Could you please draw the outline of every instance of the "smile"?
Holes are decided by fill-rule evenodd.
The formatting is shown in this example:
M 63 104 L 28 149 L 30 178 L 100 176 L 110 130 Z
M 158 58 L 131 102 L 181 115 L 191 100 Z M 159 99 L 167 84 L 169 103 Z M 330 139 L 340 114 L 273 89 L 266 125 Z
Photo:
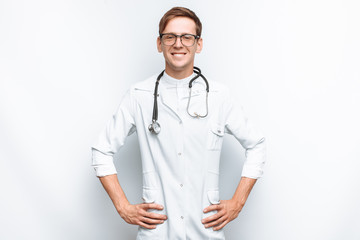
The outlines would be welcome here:
M 187 54 L 185 53 L 171 53 L 171 55 L 176 56 L 183 56 Z

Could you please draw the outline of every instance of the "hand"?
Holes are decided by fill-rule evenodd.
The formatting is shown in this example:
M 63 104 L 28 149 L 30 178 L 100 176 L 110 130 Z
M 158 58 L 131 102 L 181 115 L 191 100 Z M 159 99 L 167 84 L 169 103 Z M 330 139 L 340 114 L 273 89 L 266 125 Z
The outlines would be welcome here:
M 222 200 L 221 199 L 220 204 L 215 205 L 211 205 L 208 207 L 204 209 L 204 214 L 205 213 L 216 210 L 218 212 L 202 220 L 202 222 L 205 226 L 205 228 L 208 228 L 213 227 L 213 230 L 216 231 L 221 229 L 228 223 L 236 218 L 240 212 L 242 208 L 242 206 L 234 200 L 230 199 L 232 200 Z
M 119 212 L 120 215 L 127 223 L 141 226 L 142 227 L 149 229 L 155 229 L 157 224 L 161 224 L 162 223 L 167 219 L 166 215 L 149 212 L 146 210 L 153 209 L 162 210 L 163 206 L 153 203 L 143 203 L 141 204 L 137 204 L 135 205 L 129 204 L 123 207 Z

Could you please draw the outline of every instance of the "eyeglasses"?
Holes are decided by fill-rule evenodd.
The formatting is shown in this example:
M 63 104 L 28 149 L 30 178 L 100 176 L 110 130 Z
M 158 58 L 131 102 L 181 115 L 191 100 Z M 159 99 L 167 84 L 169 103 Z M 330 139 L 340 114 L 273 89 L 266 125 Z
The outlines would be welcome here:
M 175 44 L 177 40 L 178 36 L 179 37 L 182 44 L 183 45 L 187 47 L 190 47 L 194 45 L 195 44 L 195 40 L 200 38 L 201 37 L 191 34 L 186 34 L 178 35 L 170 33 L 163 33 L 165 34 L 160 34 L 160 38 L 162 43 L 167 46 L 171 46 Z

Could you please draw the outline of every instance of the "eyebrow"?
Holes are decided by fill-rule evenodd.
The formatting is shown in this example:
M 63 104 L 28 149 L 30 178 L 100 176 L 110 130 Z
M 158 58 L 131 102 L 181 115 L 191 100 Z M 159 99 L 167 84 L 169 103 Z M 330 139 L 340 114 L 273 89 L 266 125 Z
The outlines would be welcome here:
M 181 35 L 189 34 L 197 36 L 196 32 L 195 34 L 193 33 L 182 33 L 178 34 L 174 32 L 165 32 L 161 34 L 166 34 L 164 33 L 168 34 Z

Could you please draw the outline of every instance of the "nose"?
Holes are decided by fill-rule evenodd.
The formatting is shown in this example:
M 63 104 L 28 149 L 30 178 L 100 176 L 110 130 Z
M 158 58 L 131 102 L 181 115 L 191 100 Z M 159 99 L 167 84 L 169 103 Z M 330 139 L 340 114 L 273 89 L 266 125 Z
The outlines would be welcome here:
M 183 46 L 182 45 L 180 37 L 176 37 L 176 42 L 175 40 L 174 47 L 175 47 L 179 48 Z

